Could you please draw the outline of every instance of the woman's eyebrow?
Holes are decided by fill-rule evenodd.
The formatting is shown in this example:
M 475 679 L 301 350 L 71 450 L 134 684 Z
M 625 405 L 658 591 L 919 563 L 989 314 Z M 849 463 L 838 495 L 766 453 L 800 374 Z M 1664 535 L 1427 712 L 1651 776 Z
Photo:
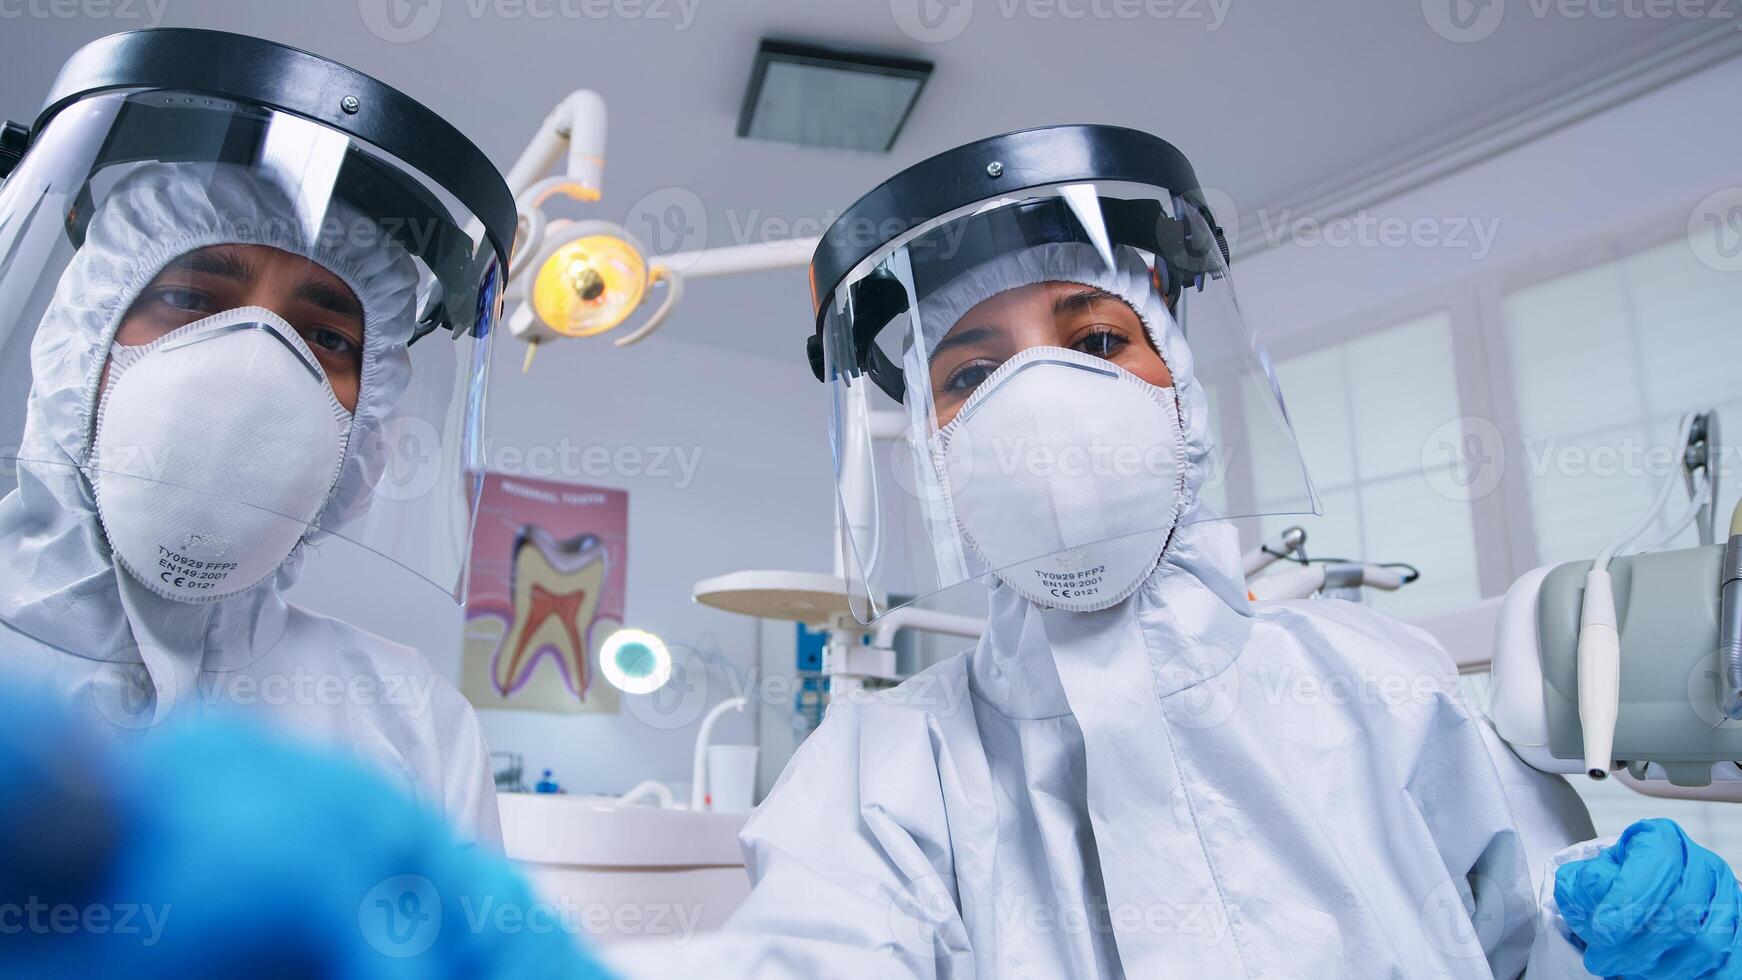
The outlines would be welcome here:
M 953 348 L 981 342 L 991 339 L 1000 331 L 990 325 L 979 325 L 965 329 L 953 331 L 940 340 L 931 353 L 931 358 L 935 360 L 940 355 Z
M 1086 287 L 1077 291 L 1061 295 L 1055 298 L 1052 310 L 1054 316 L 1066 316 L 1086 312 L 1102 301 L 1115 301 L 1125 305 L 1125 299 L 1113 293 L 1096 287 Z

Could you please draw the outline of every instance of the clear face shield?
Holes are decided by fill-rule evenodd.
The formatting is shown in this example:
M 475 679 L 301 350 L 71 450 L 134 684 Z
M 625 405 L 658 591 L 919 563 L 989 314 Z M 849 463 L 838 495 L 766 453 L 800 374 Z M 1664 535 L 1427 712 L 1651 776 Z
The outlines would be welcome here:
M 479 220 L 439 184 L 383 151 L 334 128 L 266 106 L 187 92 L 123 89 L 80 99 L 51 118 L 0 190 L 0 464 L 7 489 L 93 513 L 118 564 L 149 589 L 172 600 L 221 600 L 269 580 L 302 545 L 336 537 L 369 550 L 458 595 L 471 532 L 491 333 L 499 308 L 499 259 Z
M 936 599 L 951 588 L 992 575 L 1064 606 L 1101 586 L 1101 577 L 1143 578 L 1176 527 L 1195 522 L 1317 510 L 1317 502 L 1265 351 L 1242 318 L 1215 225 L 1193 196 L 1146 184 L 1094 180 L 1032 187 L 945 213 L 885 243 L 852 268 L 827 297 L 818 321 L 840 510 L 841 558 L 855 615 L 866 622 L 905 602 Z

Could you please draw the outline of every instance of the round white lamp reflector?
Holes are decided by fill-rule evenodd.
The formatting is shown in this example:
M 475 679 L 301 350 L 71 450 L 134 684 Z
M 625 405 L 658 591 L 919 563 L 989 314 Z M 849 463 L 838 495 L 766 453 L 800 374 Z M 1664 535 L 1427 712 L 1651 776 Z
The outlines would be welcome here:
M 671 655 L 662 640 L 654 634 L 638 629 L 624 628 L 610 635 L 602 645 L 600 653 L 600 669 L 607 681 L 624 693 L 645 694 L 657 690 L 669 681 L 673 667 Z

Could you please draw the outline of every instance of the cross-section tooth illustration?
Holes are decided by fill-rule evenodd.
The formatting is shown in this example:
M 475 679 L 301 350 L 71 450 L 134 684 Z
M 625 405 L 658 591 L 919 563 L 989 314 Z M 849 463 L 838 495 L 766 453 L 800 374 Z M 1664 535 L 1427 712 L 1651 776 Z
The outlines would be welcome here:
M 536 525 L 521 525 L 512 544 L 510 587 L 514 616 L 511 628 L 494 656 L 491 678 L 499 693 L 506 695 L 524 685 L 544 656 L 554 659 L 565 684 L 577 697 L 584 698 L 591 681 L 587 637 L 608 578 L 608 555 L 599 536 L 587 533 L 559 539 Z

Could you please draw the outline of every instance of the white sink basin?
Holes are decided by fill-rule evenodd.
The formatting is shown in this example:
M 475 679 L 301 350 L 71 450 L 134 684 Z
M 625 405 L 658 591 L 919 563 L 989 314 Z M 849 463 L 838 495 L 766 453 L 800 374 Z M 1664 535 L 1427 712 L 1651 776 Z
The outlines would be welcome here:
M 749 892 L 749 883 L 736 836 L 750 815 L 700 812 L 623 804 L 611 797 L 519 793 L 498 795 L 506 854 L 530 876 L 541 898 L 560 909 L 573 909 L 576 921 L 595 941 L 610 942 L 626 939 L 686 942 L 697 932 L 716 929 Z
M 736 837 L 750 815 L 690 811 L 620 803 L 614 797 L 516 793 L 498 795 L 506 852 L 514 860 L 573 865 L 629 867 L 712 866 L 744 866 Z

